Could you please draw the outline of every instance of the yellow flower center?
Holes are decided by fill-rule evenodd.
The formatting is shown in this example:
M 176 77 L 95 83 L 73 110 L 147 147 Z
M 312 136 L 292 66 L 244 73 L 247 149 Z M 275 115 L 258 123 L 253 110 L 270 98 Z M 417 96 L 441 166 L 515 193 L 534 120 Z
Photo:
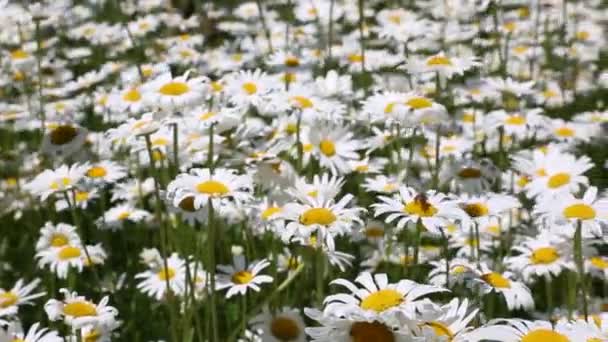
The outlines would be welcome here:
M 447 57 L 437 55 L 439 56 L 433 56 L 429 58 L 426 62 L 427 66 L 448 66 L 452 65 L 452 64 L 451 60 Z
M 553 189 L 561 187 L 569 183 L 571 178 L 569 174 L 567 173 L 557 173 L 549 178 L 547 184 L 548 187 Z
M 593 257 L 590 259 L 590 263 L 595 267 L 601 269 L 607 269 L 608 267 L 608 260 L 602 257 L 596 256 L 597 257 Z
M 426 98 L 422 97 L 415 97 L 410 99 L 405 103 L 410 107 L 416 109 L 422 109 L 427 108 L 432 106 L 432 101 Z
M 212 180 L 209 180 L 204 182 L 200 183 L 196 186 L 196 190 L 200 193 L 202 193 L 213 197 L 217 196 L 221 196 L 226 194 L 230 191 L 228 187 L 224 184 L 220 182 Z
M 251 82 L 247 82 L 242 85 L 242 89 L 249 95 L 252 95 L 257 93 L 257 87 L 255 83 Z
M 367 165 L 358 165 L 355 167 L 355 171 L 363 173 L 369 171 L 369 166 Z
M 214 112 L 208 112 L 201 114 L 199 117 L 199 119 L 204 121 L 209 119 L 215 116 L 217 114 Z
M 464 168 L 459 171 L 458 175 L 459 177 L 467 179 L 480 178 L 482 174 L 480 170 L 476 168 L 472 168 L 468 167 L 470 168 Z
M 57 145 L 63 145 L 68 143 L 72 141 L 78 134 L 77 129 L 70 125 L 62 125 L 57 127 L 50 132 L 50 140 L 52 144 Z
M 435 215 L 439 211 L 434 206 L 426 201 L 421 199 L 416 198 L 409 202 L 404 206 L 403 211 L 410 215 L 416 215 L 422 217 L 430 217 Z
M 517 181 L 517 185 L 520 187 L 523 187 L 527 185 L 530 181 L 529 177 L 525 176 L 520 176 Z
M 270 207 L 266 209 L 261 213 L 261 215 L 262 219 L 267 220 L 272 216 L 282 211 L 282 208 L 278 207 Z
M 475 121 L 475 115 L 472 113 L 464 113 L 462 117 L 461 121 L 468 123 L 474 123 Z
M 537 329 L 529 332 L 521 338 L 521 342 L 568 342 L 570 341 L 566 336 L 551 330 L 547 329 Z
M 11 59 L 16 60 L 25 59 L 29 57 L 30 55 L 25 51 L 21 49 L 17 49 L 10 52 Z
M 81 252 L 80 248 L 72 246 L 65 246 L 59 251 L 58 255 L 59 259 L 63 260 L 64 261 L 71 259 L 77 258 L 81 256 Z
M 384 236 L 384 230 L 382 227 L 372 226 L 371 227 L 367 227 L 365 231 L 365 235 L 370 238 L 380 238 Z
M 576 33 L 576 37 L 578 40 L 582 40 L 584 41 L 588 39 L 589 39 L 590 35 L 589 32 L 585 31 L 579 31 Z
M 233 274 L 231 279 L 233 283 L 238 284 L 246 284 L 252 281 L 254 277 L 252 273 L 248 271 L 242 270 L 244 271 L 239 271 Z
M 293 56 L 290 56 L 285 59 L 284 64 L 289 67 L 298 67 L 300 64 L 300 62 L 298 58 Z
M 295 73 L 289 72 L 285 72 L 282 76 L 282 77 L 283 82 L 289 83 L 293 83 L 294 82 L 297 80 L 297 76 Z
M 504 24 L 503 27 L 506 31 L 510 33 L 514 31 L 517 27 L 517 24 L 515 22 L 511 21 Z
M 180 209 L 184 210 L 185 211 L 192 212 L 196 211 L 196 209 L 194 205 L 194 196 L 188 196 L 184 198 L 183 198 L 178 205 Z
M 107 170 L 102 166 L 92 166 L 87 172 L 87 176 L 91 178 L 101 178 L 107 175 Z
M 152 145 L 157 146 L 165 146 L 169 144 L 169 140 L 161 137 L 160 137 L 151 141 Z
M 117 218 L 118 220 L 123 221 L 129 218 L 130 214 L 130 212 L 126 211 L 121 213 L 117 216 Z
M 291 341 L 297 339 L 301 332 L 299 327 L 297 323 L 293 319 L 286 317 L 277 317 L 272 320 L 270 326 L 270 330 L 273 336 L 280 341 Z
M 349 54 L 347 57 L 348 61 L 352 63 L 361 63 L 363 60 L 363 56 L 359 54 Z
M 89 192 L 83 191 L 76 191 L 75 194 L 75 198 L 76 202 L 83 202 L 88 200 L 89 198 Z
M 404 300 L 403 295 L 399 292 L 395 290 L 391 289 L 383 289 L 370 294 L 363 299 L 360 304 L 360 308 L 367 310 L 372 310 L 379 313 L 396 306 L 400 305 Z
M 542 94 L 545 98 L 553 98 L 558 96 L 558 94 L 554 91 L 550 89 L 546 89 Z
M 352 325 L 350 330 L 350 334 L 351 338 L 350 341 L 355 342 L 395 342 L 395 337 L 392 331 L 386 326 L 379 322 L 375 321 L 371 323 L 367 322 L 357 322 Z
M 157 274 L 158 278 L 163 281 L 169 280 L 173 279 L 176 275 L 176 273 L 174 269 L 170 267 L 166 268 L 168 269 L 162 268 Z
M 498 288 L 511 288 L 511 284 L 509 279 L 506 278 L 499 273 L 493 272 L 489 273 L 488 273 L 481 276 L 481 279 L 493 287 Z
M 389 114 L 393 112 L 394 108 L 394 106 L 397 104 L 394 102 L 390 102 L 385 106 L 384 111 L 385 114 Z
M 68 244 L 68 238 L 63 234 L 60 233 L 56 233 L 52 235 L 50 239 L 50 245 L 54 247 L 60 247 L 64 246 Z
M 331 140 L 324 139 L 320 141 L 319 147 L 322 153 L 327 156 L 330 157 L 334 156 L 336 154 L 336 150 L 335 145 Z
M 173 82 L 173 81 L 163 85 L 159 90 L 160 93 L 164 95 L 171 96 L 179 96 L 184 94 L 190 91 L 190 87 L 186 83 L 182 82 Z
M 333 212 L 329 209 L 325 208 L 312 208 L 307 210 L 301 214 L 299 220 L 301 224 L 307 226 L 315 224 L 327 226 L 332 224 L 337 219 Z
M 544 264 L 544 265 L 553 263 L 555 261 L 559 258 L 559 254 L 555 248 L 551 247 L 542 247 L 534 250 L 529 260 L 534 264 Z
M 594 208 L 586 204 L 582 203 L 577 203 L 579 204 L 574 204 L 567 207 L 563 210 L 564 217 L 571 219 L 575 219 L 586 220 L 593 219 L 597 216 Z
M 102 335 L 101 331 L 100 331 L 97 329 L 92 329 L 92 330 L 86 333 L 83 337 L 83 342 L 95 342 L 99 340 Z
M 224 87 L 220 82 L 214 81 L 209 84 L 214 92 L 221 92 L 224 88 Z
M 522 54 L 526 53 L 529 49 L 529 47 L 524 45 L 519 45 L 514 48 L 513 51 L 518 54 Z
M 62 187 L 66 187 L 70 185 L 71 184 L 71 180 L 65 176 L 58 181 L 54 181 L 50 184 L 50 188 L 54 190 L 57 190 L 61 188 Z
M 449 327 L 442 323 L 437 321 L 432 321 L 434 322 L 428 322 L 423 324 L 433 329 L 434 332 L 436 336 L 440 337 L 445 337 L 449 340 L 447 341 L 452 341 L 454 335 L 450 329 Z
M 505 123 L 509 125 L 513 125 L 520 126 L 526 124 L 526 118 L 520 115 L 515 114 L 517 115 L 513 115 L 507 116 L 509 117 L 505 119 Z
M 575 131 L 572 129 L 568 127 L 564 126 L 555 130 L 555 134 L 558 136 L 563 137 L 571 137 L 575 135 Z
M 123 93 L 122 98 L 124 101 L 131 102 L 138 102 L 141 98 L 141 93 L 135 88 L 133 88 Z M 162 93 L 162 89 L 161 87 L 161 91 Z
M 466 204 L 463 209 L 468 214 L 472 217 L 477 217 L 486 216 L 489 212 L 489 208 L 483 203 L 469 203 L 471 204 Z
M 4 309 L 14 305 L 18 302 L 19 298 L 17 295 L 12 292 L 3 292 L 5 293 L 0 293 L 0 308 Z
M 75 317 L 96 316 L 97 312 L 95 305 L 85 301 L 77 301 L 66 304 L 63 309 L 63 313 L 66 315 Z
M 293 96 L 291 99 L 295 106 L 301 109 L 303 109 L 312 108 L 314 104 L 313 103 L 309 98 L 302 96 Z

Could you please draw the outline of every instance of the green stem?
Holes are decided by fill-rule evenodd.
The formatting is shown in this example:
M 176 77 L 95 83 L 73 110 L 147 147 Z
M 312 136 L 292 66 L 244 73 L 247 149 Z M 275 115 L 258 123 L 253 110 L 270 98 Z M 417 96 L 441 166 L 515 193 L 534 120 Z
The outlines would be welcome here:
M 317 246 L 316 261 L 315 270 L 316 296 L 317 304 L 320 308 L 322 306 L 324 298 L 324 274 L 325 258 L 324 253 L 321 246 Z
M 210 304 L 211 326 L 211 341 L 219 342 L 218 333 L 216 300 L 215 281 L 216 272 L 215 259 L 215 233 L 214 210 L 213 204 L 211 198 L 208 201 L 208 239 L 207 243 L 208 257 L 208 267 L 210 283 Z
M 575 247 L 575 251 L 574 251 L 578 274 L 578 283 L 579 289 L 581 293 L 583 304 L 583 314 L 586 322 L 588 318 L 588 302 L 587 297 L 586 276 L 584 266 L 583 254 L 582 227 L 582 221 L 578 219 L 574 239 Z

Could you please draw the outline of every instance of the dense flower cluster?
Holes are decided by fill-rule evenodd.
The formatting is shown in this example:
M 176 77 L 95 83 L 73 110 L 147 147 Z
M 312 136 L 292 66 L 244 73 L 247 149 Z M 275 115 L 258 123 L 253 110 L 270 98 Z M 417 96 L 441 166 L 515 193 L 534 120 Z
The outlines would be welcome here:
M 605 23 L 607 8 L 601 1 L 435 0 L 413 1 L 355 0 L 315 0 L 226 2 L 153 0 L 0 2 L 0 338 L 0 342 L 221 341 L 468 342 L 472 341 L 581 342 L 608 341 L 608 286 L 606 157 L 608 79 Z

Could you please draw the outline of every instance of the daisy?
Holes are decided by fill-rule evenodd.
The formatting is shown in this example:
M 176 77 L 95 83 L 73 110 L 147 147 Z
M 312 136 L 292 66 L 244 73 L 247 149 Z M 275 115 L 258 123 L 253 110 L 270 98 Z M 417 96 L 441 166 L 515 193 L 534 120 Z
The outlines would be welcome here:
M 383 194 L 391 194 L 399 191 L 401 181 L 398 177 L 381 175 L 378 175 L 372 178 L 366 178 L 365 183 L 361 186 L 366 190 L 371 192 L 375 192 Z
M 489 133 L 494 132 L 499 127 L 503 127 L 505 136 L 514 136 L 519 139 L 522 139 L 532 134 L 533 132 L 546 124 L 546 118 L 541 115 L 542 111 L 541 109 L 532 109 L 532 110 L 509 113 L 503 110 L 499 110 L 491 112 L 484 118 L 484 130 Z
M 414 93 L 408 93 L 403 100 L 406 107 L 409 111 L 408 124 L 423 125 L 435 124 L 447 121 L 449 119 L 446 110 L 444 106 L 424 96 Z
M 449 282 L 450 286 L 462 284 L 472 276 L 475 265 L 470 262 L 469 259 L 460 258 L 456 257 L 449 261 Z M 446 259 L 435 261 L 430 261 L 429 264 L 434 268 L 428 273 L 429 283 L 436 286 L 445 287 L 446 285 Z
M 192 169 L 187 173 L 179 174 L 167 187 L 167 192 L 172 194 L 174 206 L 179 206 L 179 203 L 186 197 L 193 196 L 193 207 L 197 210 L 210 203 L 215 207 L 222 204 L 227 200 L 233 200 L 240 203 L 248 201 L 251 197 L 252 181 L 250 175 L 238 175 L 235 170 L 218 168 L 214 170 L 212 174 L 210 169 Z
M 457 160 L 452 160 L 448 159 L 448 162 L 442 165 L 439 176 L 441 184 L 449 183 L 452 188 L 461 190 L 465 192 L 474 193 L 478 193 L 487 190 L 499 174 L 497 169 L 489 160 L 482 160 L 480 161 L 467 159 Z
M 561 326 L 554 328 L 552 323 L 548 321 L 530 321 L 518 319 L 502 319 L 492 321 L 487 325 L 475 330 L 471 335 L 472 341 L 491 340 L 498 340 L 506 342 L 548 341 L 562 342 L 577 341 L 585 341 L 581 339 L 575 339 L 571 340 L 565 333 Z
M 471 220 L 473 222 L 478 224 L 482 218 L 487 219 L 491 217 L 497 217 L 504 213 L 508 212 L 515 208 L 519 208 L 521 205 L 517 198 L 507 195 L 492 193 L 488 193 L 485 195 L 471 195 L 465 194 L 461 196 L 459 201 L 462 209 L 467 213 Z
M 138 86 L 131 86 L 120 90 L 115 91 L 108 97 L 107 104 L 110 108 L 112 112 L 120 112 L 139 113 L 143 111 L 147 105 L 144 100 L 142 92 Z
M 467 221 L 467 214 L 459 208 L 456 202 L 450 199 L 446 195 L 430 190 L 425 193 L 419 193 L 412 188 L 404 186 L 400 186 L 399 193 L 391 197 L 379 196 L 380 203 L 376 203 L 372 205 L 376 217 L 381 215 L 388 214 L 385 220 L 389 224 L 397 219 L 397 228 L 402 229 L 409 223 L 415 224 L 419 221 L 425 229 L 430 233 L 440 235 L 442 230 L 449 222 L 449 220 L 456 220 Z
M 42 152 L 49 155 L 65 158 L 81 150 L 85 144 L 88 132 L 86 128 L 80 126 L 74 123 L 49 123 L 42 142 L 41 149 Z
M 169 72 L 159 76 L 155 79 L 143 85 L 142 90 L 145 101 L 151 105 L 155 105 L 165 109 L 179 109 L 197 102 L 204 96 L 206 77 L 189 78 L 189 71 L 183 75 L 175 78 Z
M 510 272 L 501 273 L 490 270 L 483 262 L 478 269 L 474 269 L 475 277 L 472 278 L 470 285 L 479 287 L 479 291 L 483 294 L 487 294 L 491 292 L 496 292 L 500 294 L 504 297 L 509 310 L 515 310 L 520 308 L 527 309 L 532 309 L 534 306 L 534 302 L 529 288 L 524 283 L 513 280 Z
M 110 160 L 103 160 L 86 166 L 88 166 L 85 176 L 88 177 L 86 178 L 95 184 L 111 184 L 123 178 L 127 175 L 126 168 L 115 162 Z
M 8 336 L 6 341 L 21 342 L 62 342 L 65 340 L 59 336 L 57 332 L 48 330 L 47 328 L 40 328 L 40 323 L 35 323 L 28 329 L 27 333 L 17 332 L 13 333 L 12 336 Z
M 295 182 L 292 189 L 288 189 L 288 193 L 295 198 L 301 201 L 306 201 L 313 200 L 317 198 L 334 199 L 341 190 L 344 183 L 344 177 L 341 177 L 325 173 L 321 175 L 314 175 L 311 183 L 309 183 L 305 177 L 295 179 Z
M 390 342 L 407 342 L 412 340 L 411 332 L 399 322 L 395 321 L 387 322 L 381 322 L 377 320 L 368 318 L 358 313 L 350 313 L 347 317 L 342 317 L 331 314 L 326 314 L 315 309 L 305 308 L 304 311 L 307 316 L 321 325 L 320 327 L 306 327 L 305 333 L 311 337 L 313 342 L 357 342 L 361 341 Z
M 271 264 L 265 259 L 252 262 L 246 267 L 244 255 L 233 255 L 233 265 L 218 265 L 217 268 L 221 272 L 218 276 L 216 288 L 219 290 L 229 288 L 226 294 L 226 298 L 229 298 L 236 294 L 245 295 L 248 289 L 258 292 L 260 291 L 260 285 L 264 283 L 272 283 L 273 279 L 271 276 L 258 274 Z
M 68 224 L 62 223 L 53 224 L 52 222 L 46 222 L 40 231 L 40 236 L 36 244 L 36 251 L 40 251 L 52 248 L 61 248 L 67 245 L 79 245 L 81 242 L 80 238 L 74 226 Z
M 42 249 L 36 253 L 36 257 L 38 259 L 38 267 L 43 268 L 48 264 L 50 269 L 54 274 L 55 272 L 60 279 L 66 279 L 69 269 L 76 269 L 80 274 L 84 266 L 84 262 L 83 255 L 87 255 L 86 254 L 82 246 L 78 244 L 70 245 L 66 244 L 61 247 L 54 248 L 52 246 L 46 249 Z
M 134 118 L 128 118 L 126 122 L 117 127 L 109 129 L 105 134 L 108 140 L 118 145 L 131 144 L 136 142 L 140 136 L 153 133 L 160 128 L 160 122 L 154 117 L 154 113 L 143 113 L 138 119 Z
M 575 265 L 572 256 L 571 244 L 558 235 L 547 232 L 542 232 L 534 237 L 528 237 L 512 248 L 521 254 L 508 258 L 505 262 L 509 268 L 521 274 L 526 282 L 530 282 L 536 277 L 545 277 L 547 280 L 558 276 L 564 269 L 575 271 Z
M 557 151 L 551 151 L 546 155 L 540 175 L 534 178 L 530 183 L 526 185 L 528 196 L 532 197 L 539 196 L 555 196 L 559 194 L 570 193 L 576 193 L 580 188 L 588 183 L 588 179 L 583 174 L 593 167 L 593 163 L 586 155 L 576 159 L 574 155 Z
M 23 279 L 19 279 L 11 289 L 7 290 L 0 288 L 0 320 L 4 317 L 15 316 L 18 312 L 19 305 L 31 305 L 33 304 L 31 300 L 44 296 L 46 292 L 32 293 L 39 284 L 41 280 L 37 278 L 25 285 Z
M 449 78 L 456 74 L 461 75 L 467 70 L 475 66 L 482 65 L 473 57 L 461 57 L 463 58 L 448 56 L 443 52 L 437 54 L 426 58 L 422 60 L 414 58 L 409 58 L 405 68 L 411 73 L 428 73 L 426 72 L 436 73 L 444 77 Z
M 348 234 L 352 231 L 354 225 L 363 224 L 359 216 L 363 209 L 358 207 L 350 208 L 346 208 L 354 197 L 349 194 L 337 201 L 320 196 L 301 203 L 289 203 L 284 206 L 280 216 L 288 221 L 282 234 L 283 241 L 289 241 L 294 237 L 296 240 L 307 239 L 313 234 L 318 234 L 318 244 L 324 244 L 330 250 L 334 250 L 335 246 L 334 237 Z
M 40 197 L 42 201 L 46 200 L 50 195 L 72 189 L 84 176 L 86 171 L 86 165 L 73 164 L 72 166 L 62 165 L 58 169 L 52 170 L 47 169 L 38 175 L 31 181 L 23 186 L 24 188 L 33 194 Z
M 467 299 L 461 300 L 454 298 L 449 303 L 442 306 L 441 307 L 429 301 L 420 306 L 420 312 L 416 319 L 417 326 L 415 330 L 417 336 L 424 336 L 424 341 L 440 341 L 446 339 L 449 341 L 468 341 L 467 336 L 467 326 L 475 317 L 480 309 L 473 309 L 471 310 Z
M 334 280 L 330 284 L 345 286 L 352 294 L 342 293 L 328 296 L 324 301 L 325 305 L 324 314 L 329 314 L 337 316 L 347 316 L 351 314 L 356 314 L 370 321 L 377 320 L 381 322 L 389 322 L 401 313 L 407 317 L 412 317 L 418 307 L 422 302 L 420 298 L 432 293 L 447 291 L 446 289 L 428 285 L 422 285 L 410 280 L 401 280 L 397 283 L 389 283 L 386 274 L 372 274 L 368 272 L 362 272 L 354 281 L 364 286 L 360 289 L 353 283 L 345 279 Z
M 319 121 L 313 126 L 319 126 L 318 129 L 311 129 L 309 133 L 309 138 L 310 142 L 314 147 L 313 153 L 322 166 L 330 170 L 332 174 L 343 174 L 351 172 L 348 162 L 351 160 L 359 160 L 359 154 L 355 151 L 361 148 L 359 141 L 353 139 L 353 132 L 344 127 L 337 127 L 333 125 L 324 125 Z
M 182 295 L 185 290 L 186 277 L 185 266 L 185 262 L 176 253 L 172 253 L 170 257 L 166 259 L 167 268 L 165 268 L 164 261 L 154 262 L 150 270 L 136 274 L 134 278 L 142 280 L 137 284 L 137 288 L 145 294 L 158 300 L 165 298 L 167 292 L 167 285 L 173 294 Z
M 115 324 L 118 311 L 114 307 L 107 305 L 109 301 L 109 297 L 105 297 L 97 304 L 87 299 L 83 296 L 78 296 L 77 292 L 71 292 L 67 289 L 63 288 L 59 290 L 65 297 L 62 301 L 54 299 L 49 300 L 45 305 L 44 308 L 48 316 L 51 321 L 63 320 L 68 325 L 74 329 L 79 329 L 85 326 L 111 326 Z
M 108 229 L 115 231 L 123 228 L 123 224 L 127 221 L 136 223 L 148 220 L 153 216 L 145 210 L 139 209 L 129 203 L 122 203 L 124 204 L 119 204 L 111 208 L 104 213 L 99 225 L 99 229 Z
M 232 74 L 226 78 L 226 93 L 230 102 L 241 108 L 246 108 L 250 105 L 257 106 L 261 105 L 268 93 L 277 87 L 277 84 L 274 84 L 265 73 L 258 69 L 254 71 L 249 70 L 245 71 L 241 70 L 240 72 Z
M 261 330 L 261 335 L 262 341 L 273 342 L 306 342 L 305 324 L 299 310 L 294 308 L 284 307 L 279 310 L 272 313 L 266 307 L 261 314 L 259 314 L 252 319 L 249 323 L 257 330 Z

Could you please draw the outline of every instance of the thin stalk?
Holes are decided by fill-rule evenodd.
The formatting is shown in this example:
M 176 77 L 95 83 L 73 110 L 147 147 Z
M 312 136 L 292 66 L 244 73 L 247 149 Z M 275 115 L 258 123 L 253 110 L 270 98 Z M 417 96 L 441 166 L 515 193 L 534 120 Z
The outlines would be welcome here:
M 362 71 L 364 74 L 366 70 L 365 63 L 365 52 L 364 29 L 364 0 L 358 0 L 358 11 L 359 17 L 358 24 L 360 39 L 361 61 L 361 65 Z
M 215 282 L 216 284 L 215 247 L 215 233 L 214 210 L 213 204 L 211 198 L 208 201 L 208 239 L 207 243 L 208 257 L 208 267 L 210 283 L 210 304 L 211 326 L 211 341 L 215 342 L 219 341 L 218 332 L 218 325 L 217 316 Z
M 44 101 L 42 89 L 43 87 L 42 72 L 41 68 L 42 56 L 42 40 L 40 34 L 40 20 L 35 18 L 35 31 L 37 48 L 36 55 L 37 67 L 38 87 L 39 113 L 41 121 L 41 129 L 42 135 L 44 135 L 46 122 L 46 117 L 44 109 Z
M 553 289 L 550 275 L 546 275 L 544 279 L 545 286 L 545 290 L 547 305 L 547 314 L 549 315 L 549 319 L 550 319 L 552 314 L 553 308 Z
M 273 51 L 273 47 L 271 38 L 271 34 L 266 22 L 262 3 L 262 0 L 256 0 L 256 3 L 258 10 L 263 30 L 267 40 L 268 52 L 268 53 L 272 53 Z
M 324 274 L 325 258 L 323 250 L 321 246 L 317 246 L 316 260 L 315 267 L 315 274 L 316 294 L 317 306 L 322 306 L 324 298 Z
M 177 122 L 170 124 L 172 125 L 173 133 L 173 144 L 174 162 L 174 166 L 176 174 L 179 173 L 180 168 L 179 163 L 179 154 L 178 133 L 178 126 Z
M 574 239 L 574 253 L 577 266 L 578 276 L 579 277 L 578 282 L 579 290 L 581 293 L 583 304 L 583 314 L 586 322 L 588 318 L 588 303 L 587 296 L 586 277 L 584 265 L 582 246 L 582 221 L 578 219 Z
M 449 246 L 449 239 L 447 235 L 442 228 L 440 230 L 442 236 L 443 246 L 443 251 L 446 264 L 445 269 L 446 274 L 445 277 L 445 281 L 446 283 L 445 288 L 449 289 L 450 283 L 449 279 L 450 271 L 450 267 Z
M 439 190 L 439 183 L 440 161 L 440 153 L 441 133 L 441 129 L 440 124 L 437 128 L 436 134 L 435 149 L 435 171 L 433 175 L 433 188 Z

